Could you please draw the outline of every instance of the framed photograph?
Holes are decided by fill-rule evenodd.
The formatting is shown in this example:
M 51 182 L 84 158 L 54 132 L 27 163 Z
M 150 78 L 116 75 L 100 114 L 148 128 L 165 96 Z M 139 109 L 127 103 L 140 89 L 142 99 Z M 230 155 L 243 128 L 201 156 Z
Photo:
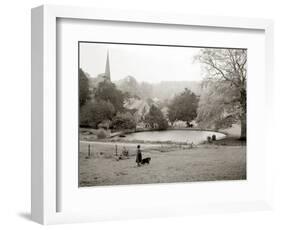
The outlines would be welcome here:
M 32 219 L 43 224 L 49 224 L 116 219 L 160 217 L 201 213 L 263 210 L 272 208 L 272 177 L 270 141 L 270 127 L 263 125 L 271 119 L 274 103 L 272 92 L 273 78 L 273 24 L 270 20 L 181 15 L 119 11 L 57 6 L 41 6 L 32 10 Z

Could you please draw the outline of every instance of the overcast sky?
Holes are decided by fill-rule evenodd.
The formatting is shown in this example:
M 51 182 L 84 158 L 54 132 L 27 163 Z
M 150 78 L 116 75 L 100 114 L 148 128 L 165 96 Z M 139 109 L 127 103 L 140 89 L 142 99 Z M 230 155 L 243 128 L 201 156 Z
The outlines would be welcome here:
M 130 45 L 110 44 L 80 43 L 80 67 L 92 77 L 95 77 L 99 74 L 105 72 L 107 50 L 109 53 L 111 77 L 112 82 L 121 79 L 129 75 L 135 77 L 140 82 L 144 81 L 152 83 L 163 81 L 198 81 L 202 80 L 203 76 L 201 73 L 201 68 L 199 63 L 193 63 L 193 58 L 198 52 L 200 48 L 178 47 L 148 46 L 142 45 Z

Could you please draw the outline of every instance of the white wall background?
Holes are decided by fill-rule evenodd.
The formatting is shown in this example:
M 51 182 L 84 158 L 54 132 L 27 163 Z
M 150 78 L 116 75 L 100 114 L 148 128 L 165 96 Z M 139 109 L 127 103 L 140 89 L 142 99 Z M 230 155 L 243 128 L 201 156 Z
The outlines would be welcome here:
M 0 229 L 19 229 L 24 228 L 37 229 L 42 226 L 29 221 L 30 199 L 30 69 L 30 8 L 43 4 L 62 4 L 108 8 L 167 12 L 210 15 L 272 18 L 275 22 L 275 94 L 279 102 L 281 101 L 281 74 L 280 66 L 281 58 L 280 52 L 281 30 L 281 18 L 279 1 L 269 0 L 252 1 L 248 0 L 233 0 L 229 1 L 223 0 L 189 0 L 134 0 L 105 0 L 101 1 L 95 0 L 51 0 L 47 1 L 25 0 L 10 0 L 1 2 L 0 15 L 1 34 L 0 39 L 0 64 L 1 68 L 0 77 L 0 98 L 1 102 L 0 123 L 0 179 L 1 183 L 0 196 Z M 281 229 L 281 182 L 280 178 L 281 172 L 281 152 L 277 134 L 281 127 L 279 119 L 281 115 L 280 107 L 276 107 L 275 120 L 274 120 L 276 136 L 274 144 L 276 177 L 275 192 L 275 210 L 268 212 L 242 213 L 233 214 L 193 216 L 163 219 L 135 220 L 73 225 L 50 226 L 46 228 L 59 229 L 75 229 L 79 228 L 92 229 L 160 229 L 231 229 Z

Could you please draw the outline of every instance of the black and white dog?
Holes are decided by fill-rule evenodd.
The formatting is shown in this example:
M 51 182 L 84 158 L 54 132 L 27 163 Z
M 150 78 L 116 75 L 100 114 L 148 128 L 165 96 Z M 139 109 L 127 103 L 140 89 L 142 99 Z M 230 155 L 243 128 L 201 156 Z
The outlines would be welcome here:
M 145 158 L 141 160 L 141 164 L 145 165 L 143 164 L 149 164 L 151 160 L 151 159 L 152 158 L 148 157 L 146 158 Z

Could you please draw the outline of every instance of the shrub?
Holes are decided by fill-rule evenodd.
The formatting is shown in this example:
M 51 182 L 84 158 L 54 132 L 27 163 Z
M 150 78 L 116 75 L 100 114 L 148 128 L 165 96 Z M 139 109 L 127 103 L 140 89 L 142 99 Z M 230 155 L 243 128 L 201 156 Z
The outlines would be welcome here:
M 80 112 L 80 127 L 87 127 L 98 128 L 98 125 L 104 121 L 111 120 L 113 116 L 115 111 L 113 105 L 109 102 L 100 100 L 98 101 L 90 101 L 81 107 Z
M 103 139 L 107 137 L 107 132 L 103 129 L 99 129 L 97 132 L 97 138 L 99 139 Z
M 120 130 L 129 129 L 135 129 L 136 127 L 136 122 L 133 116 L 128 112 L 126 113 L 118 113 L 113 119 L 112 125 L 114 129 Z

